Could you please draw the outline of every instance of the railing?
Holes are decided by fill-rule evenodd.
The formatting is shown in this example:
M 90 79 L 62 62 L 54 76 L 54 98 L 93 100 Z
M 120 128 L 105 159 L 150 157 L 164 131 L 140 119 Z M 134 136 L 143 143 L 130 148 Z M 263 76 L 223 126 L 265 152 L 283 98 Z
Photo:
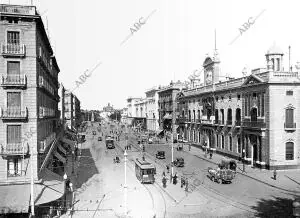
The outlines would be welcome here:
M 28 144 L 16 143 L 9 143 L 5 146 L 1 145 L 0 151 L 0 155 L 26 155 L 28 152 L 29 151 Z
M 219 120 L 218 123 L 220 125 L 224 125 L 225 124 L 224 120 Z
M 8 55 L 17 56 L 25 56 L 25 45 L 23 44 L 1 44 L 1 54 L 3 55 L 10 56 Z
M 277 71 L 273 72 L 273 76 L 278 77 L 298 77 L 298 72 L 284 72 L 282 71 L 276 72 Z
M 12 5 L 8 4 L 6 5 L 2 4 L 1 6 L 0 4 L 0 12 L 2 13 L 17 14 L 36 15 L 36 11 L 35 6 L 26 6 Z
M 25 109 L 21 109 L 21 107 L 8 107 L 6 108 L 1 108 L 0 115 L 1 118 L 4 119 L 26 119 L 28 116 L 28 112 L 26 106 Z
M 40 118 L 49 117 L 54 117 L 55 115 L 55 110 L 50 108 L 40 106 L 39 109 L 39 116 Z
M 247 120 L 249 121 L 243 121 L 243 126 L 254 128 L 264 128 L 266 127 L 266 123 L 263 121 L 253 121 Z
M 235 126 L 241 126 L 241 120 L 236 120 L 235 122 Z
M 26 86 L 27 82 L 27 79 L 25 74 L 9 74 L 5 75 L 2 75 L 1 82 L 1 86 L 18 86 L 22 87 Z
M 201 123 L 206 124 L 213 124 L 213 120 L 207 119 L 201 119 Z
M 40 143 L 39 152 L 41 153 L 45 152 L 45 151 L 50 144 L 54 141 L 56 137 L 56 133 L 51 133 L 50 135 L 43 140 L 40 141 Z
M 180 123 L 184 123 L 188 121 L 187 120 L 186 118 L 179 117 L 181 118 L 178 118 L 178 122 Z
M 284 126 L 285 130 L 295 130 L 296 128 L 296 123 L 284 123 Z
M 54 91 L 54 90 L 50 84 L 41 76 L 39 76 L 39 87 L 44 88 L 50 93 L 53 95 L 55 94 Z

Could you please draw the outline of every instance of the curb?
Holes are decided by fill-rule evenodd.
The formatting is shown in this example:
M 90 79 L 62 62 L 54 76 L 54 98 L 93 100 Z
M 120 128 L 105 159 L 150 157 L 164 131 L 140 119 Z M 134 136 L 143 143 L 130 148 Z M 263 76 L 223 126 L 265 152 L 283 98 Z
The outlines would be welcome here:
M 252 179 L 262 183 L 271 187 L 274 188 L 287 192 L 294 193 L 292 194 L 296 193 L 300 194 L 300 191 L 296 191 L 290 190 L 276 186 L 262 180 L 258 179 L 257 178 L 240 172 L 236 171 L 237 173 L 241 175 Z M 218 165 L 217 163 L 208 159 L 202 157 L 195 154 L 191 154 L 194 156 L 201 159 L 214 164 L 217 165 Z M 183 152 L 187 152 L 187 153 L 189 152 L 185 151 Z

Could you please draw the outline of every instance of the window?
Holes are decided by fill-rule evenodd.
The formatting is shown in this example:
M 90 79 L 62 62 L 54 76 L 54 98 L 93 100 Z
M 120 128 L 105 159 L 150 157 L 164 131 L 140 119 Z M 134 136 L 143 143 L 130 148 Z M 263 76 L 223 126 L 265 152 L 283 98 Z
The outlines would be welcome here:
M 7 95 L 7 108 L 18 110 L 21 110 L 21 93 L 19 92 L 8 92 Z
M 221 148 L 224 149 L 225 145 L 224 135 L 221 135 Z
M 292 142 L 287 142 L 286 145 L 286 160 L 294 160 L 294 143 Z
M 198 121 L 200 121 L 200 110 L 198 110 Z
M 240 100 L 241 95 L 239 93 L 237 96 L 237 100 Z
M 262 93 L 261 102 L 261 115 L 263 118 L 264 114 L 264 102 L 265 98 L 264 100 L 265 96 L 265 93 Z
M 287 91 L 286 90 L 286 95 L 289 96 L 293 96 L 293 91 L 291 90 Z
M 221 123 L 222 124 L 224 124 L 224 109 L 220 109 L 221 115 L 221 120 L 222 118 Z
M 7 34 L 7 43 L 10 44 L 20 44 L 20 33 L 15 31 L 8 31 Z
M 233 137 L 229 136 L 229 150 L 232 151 L 232 138 Z
M 218 96 L 217 95 L 215 99 L 216 99 L 217 102 L 218 100 Z
M 255 93 L 253 93 L 253 98 L 256 99 L 257 98 L 257 94 Z
M 293 128 L 294 126 L 294 109 L 292 108 L 288 108 L 287 107 L 286 112 L 285 127 L 288 128 Z
M 232 125 L 232 110 L 230 107 L 227 111 L 227 123 L 228 125 Z
M 241 153 L 242 149 L 241 148 L 241 139 L 239 136 L 237 139 L 237 152 L 240 153 Z
M 7 167 L 8 177 L 21 176 L 22 169 L 21 158 L 12 158 L 7 160 Z
M 248 102 L 248 97 L 246 94 L 245 99 L 245 111 L 244 109 L 245 113 L 245 116 L 248 116 L 248 106 L 247 108 Z
M 231 95 L 229 95 L 229 101 L 231 101 Z
M 221 96 L 221 100 L 223 101 L 224 100 L 224 96 Z
M 217 148 L 219 148 L 219 135 L 217 134 L 216 136 Z
M 19 75 L 20 73 L 20 62 L 10 61 L 8 61 L 7 64 L 7 74 L 10 75 Z
M 7 128 L 7 144 L 10 144 L 21 143 L 21 125 L 8 125 Z

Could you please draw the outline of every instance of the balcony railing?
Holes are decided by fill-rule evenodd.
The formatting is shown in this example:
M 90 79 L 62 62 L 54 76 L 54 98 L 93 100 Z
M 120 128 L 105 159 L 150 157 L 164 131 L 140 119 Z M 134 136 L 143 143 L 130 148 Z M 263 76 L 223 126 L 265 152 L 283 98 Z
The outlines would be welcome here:
M 49 117 L 54 117 L 55 115 L 55 110 L 50 108 L 40 106 L 39 109 L 39 116 L 40 118 Z
M 206 124 L 213 124 L 213 120 L 207 119 L 201 119 L 201 123 Z
M 51 144 L 55 139 L 56 137 L 56 133 L 51 133 L 50 135 L 43 140 L 42 140 L 38 143 L 40 144 L 39 151 L 41 153 L 45 152 L 46 150 Z
M 235 122 L 235 126 L 241 126 L 241 120 L 236 120 Z
M 179 124 L 180 123 L 184 123 L 188 120 L 186 118 L 180 117 L 178 119 Z
M 226 124 L 227 122 L 227 125 L 232 125 L 232 120 L 227 120 Z
M 295 130 L 296 128 L 296 123 L 284 123 L 284 126 L 285 130 Z
M 23 109 L 20 107 L 8 107 L 6 108 L 1 108 L 0 115 L 1 118 L 4 119 L 27 119 L 28 117 L 28 111 L 26 107 Z
M 54 90 L 50 84 L 41 76 L 39 76 L 39 87 L 44 88 L 50 93 L 53 95 L 55 94 L 54 91 Z
M 253 121 L 247 120 L 249 121 L 243 121 L 243 126 L 247 127 L 256 128 L 264 128 L 266 127 L 266 123 L 263 121 Z
M 1 82 L 1 86 L 8 87 L 25 87 L 27 83 L 27 79 L 25 74 L 8 74 L 6 75 L 2 75 Z
M 28 154 L 29 148 L 28 149 L 28 144 L 23 143 L 9 143 L 4 146 L 5 145 L 1 145 L 0 150 L 0 155 L 24 155 Z
M 1 54 L 4 56 L 25 56 L 25 45 L 23 44 L 1 44 Z

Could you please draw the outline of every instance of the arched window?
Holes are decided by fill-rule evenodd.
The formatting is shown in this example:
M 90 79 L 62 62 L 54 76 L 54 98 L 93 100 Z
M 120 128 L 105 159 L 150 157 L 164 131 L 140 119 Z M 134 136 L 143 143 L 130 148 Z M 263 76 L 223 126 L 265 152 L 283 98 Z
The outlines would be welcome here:
M 232 110 L 230 107 L 227 111 L 227 125 L 232 125 Z
M 294 143 L 292 142 L 287 142 L 286 145 L 286 160 L 294 160 Z
M 225 145 L 224 135 L 221 135 L 221 148 L 224 149 Z

